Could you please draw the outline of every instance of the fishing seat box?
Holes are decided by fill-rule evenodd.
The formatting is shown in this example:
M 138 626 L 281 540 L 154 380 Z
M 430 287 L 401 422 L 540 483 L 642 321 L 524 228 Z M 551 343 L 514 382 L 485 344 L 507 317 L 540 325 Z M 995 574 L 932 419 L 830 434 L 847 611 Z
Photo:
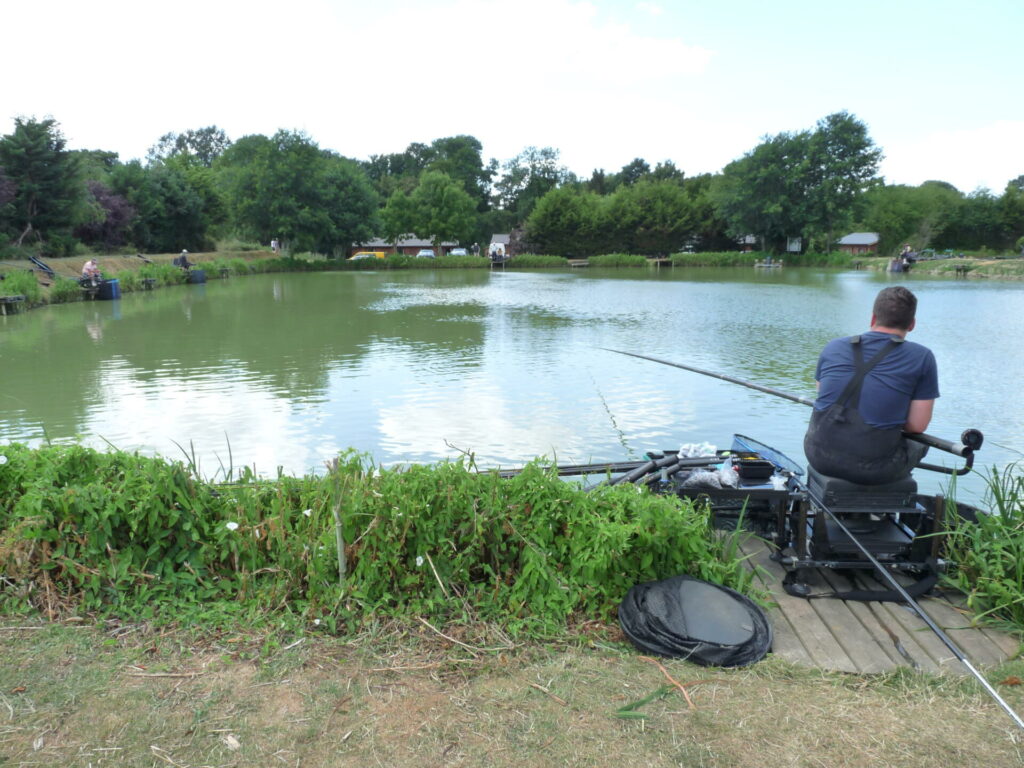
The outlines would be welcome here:
M 898 514 L 917 511 L 916 499 L 917 484 L 911 475 L 891 483 L 879 485 L 863 485 L 821 474 L 808 466 L 808 490 L 823 502 L 874 555 L 885 559 L 910 556 L 914 537 L 896 522 Z M 839 558 L 859 560 L 861 556 L 859 549 L 839 528 L 835 521 L 823 516 L 815 516 L 813 549 L 815 556 L 828 559 Z
M 856 513 L 873 514 L 895 513 L 915 508 L 915 496 L 917 492 L 917 481 L 910 475 L 891 483 L 879 485 L 862 485 L 822 474 L 808 466 L 808 489 L 834 512 L 842 514 L 852 514 Z

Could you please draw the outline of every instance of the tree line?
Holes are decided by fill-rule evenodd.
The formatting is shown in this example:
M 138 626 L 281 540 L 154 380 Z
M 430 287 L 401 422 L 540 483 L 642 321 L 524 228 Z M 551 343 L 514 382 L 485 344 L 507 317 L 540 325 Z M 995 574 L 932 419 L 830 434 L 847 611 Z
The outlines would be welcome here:
M 681 250 L 736 250 L 739 238 L 754 236 L 763 250 L 781 251 L 792 238 L 801 238 L 802 248 L 826 251 L 847 231 L 879 232 L 884 252 L 910 241 L 915 247 L 1004 250 L 1024 246 L 1024 175 L 1011 180 L 999 197 L 984 188 L 965 194 L 943 181 L 928 181 L 918 186 L 888 185 L 877 175 L 881 154 L 859 119 L 843 111 L 823 118 L 812 129 L 769 136 L 718 173 L 688 176 L 668 160 L 652 167 L 640 157 L 613 173 L 598 168 L 585 180 L 562 166 L 557 149 L 529 147 L 505 162 L 484 159 L 482 145 L 475 137 L 463 135 L 410 144 L 404 151 L 355 160 L 323 148 L 303 132 L 280 130 L 272 136 L 250 135 L 233 141 L 216 126 L 163 135 L 142 160 L 121 161 L 116 153 L 102 150 L 69 150 L 56 119 L 16 118 L 13 132 L 0 138 L 0 251 L 16 255 L 20 248 L 51 256 L 72 255 L 80 245 L 99 251 L 169 252 L 213 249 L 215 241 L 228 238 L 264 244 L 277 237 L 295 251 L 342 254 L 355 244 L 379 237 L 392 241 L 407 233 L 436 242 L 486 243 L 494 232 L 513 232 L 519 248 L 571 257 L 607 253 L 667 254 Z

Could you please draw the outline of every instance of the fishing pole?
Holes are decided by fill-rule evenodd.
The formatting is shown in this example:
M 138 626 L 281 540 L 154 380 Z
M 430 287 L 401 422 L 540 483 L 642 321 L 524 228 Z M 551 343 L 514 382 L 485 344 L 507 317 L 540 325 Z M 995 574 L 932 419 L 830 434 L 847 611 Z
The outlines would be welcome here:
M 981 684 L 989 694 L 1011 718 L 1020 729 L 1024 730 L 1024 721 L 1009 705 L 971 663 L 967 657 L 926 612 L 908 593 L 889 571 L 877 560 L 849 530 L 818 494 L 812 491 L 808 485 L 793 478 L 796 482 L 819 508 L 823 510 L 901 597 L 906 604 L 919 616 L 939 639 Z
M 989 694 L 1023 731 L 1024 721 L 1009 705 L 971 663 L 964 652 L 950 639 L 886 568 L 874 557 L 831 510 L 820 496 L 794 477 L 796 483 L 819 508 L 823 510 L 882 576 L 909 607 L 923 620 L 928 627 L 978 681 Z M 675 367 L 722 380 L 813 407 L 813 401 L 792 394 L 734 377 L 654 357 L 626 351 L 602 348 L 608 351 Z M 982 437 L 978 430 L 966 430 L 961 437 L 959 445 L 922 433 L 913 434 L 904 432 L 904 436 L 966 458 L 970 464 L 964 470 L 969 469 L 973 454 L 981 445 Z M 931 465 L 922 465 L 927 468 L 936 468 Z M 951 473 L 962 474 L 961 470 Z
M 973 452 L 981 447 L 983 440 L 983 434 L 977 429 L 968 429 L 962 434 L 959 444 L 924 433 L 913 433 L 903 432 L 904 437 L 966 459 L 968 463 L 965 467 L 952 471 L 946 468 L 922 463 L 919 467 L 948 474 L 965 475 L 973 465 Z M 780 390 L 721 373 L 710 371 L 693 366 L 637 353 L 607 348 L 600 349 L 686 370 L 739 385 L 808 406 L 813 407 L 815 401 Z

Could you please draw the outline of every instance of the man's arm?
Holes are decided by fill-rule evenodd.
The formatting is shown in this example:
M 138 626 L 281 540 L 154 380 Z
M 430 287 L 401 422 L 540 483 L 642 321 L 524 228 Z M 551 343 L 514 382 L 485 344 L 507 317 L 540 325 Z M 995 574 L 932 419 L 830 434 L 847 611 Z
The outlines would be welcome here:
M 910 406 L 904 430 L 910 433 L 920 433 L 926 430 L 930 422 L 932 416 L 935 399 L 930 400 L 912 400 Z

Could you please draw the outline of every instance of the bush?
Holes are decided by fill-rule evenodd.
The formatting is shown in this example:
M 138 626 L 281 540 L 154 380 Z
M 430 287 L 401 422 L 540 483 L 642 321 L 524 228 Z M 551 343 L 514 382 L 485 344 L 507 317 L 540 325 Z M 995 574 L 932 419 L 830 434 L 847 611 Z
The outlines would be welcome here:
M 43 257 L 61 258 L 74 256 L 77 248 L 79 244 L 77 239 L 69 235 L 63 235 L 51 234 L 49 238 L 40 245 L 40 252 Z
M 82 291 L 78 280 L 57 276 L 50 288 L 49 295 L 49 302 L 54 304 L 65 303 L 82 299 Z
M 35 273 L 27 269 L 18 269 L 5 272 L 5 278 L 0 284 L 0 295 L 9 296 L 24 295 L 26 304 L 38 304 L 41 300 L 42 292 Z
M 535 464 L 510 480 L 457 463 L 379 470 L 357 454 L 342 455 L 327 476 L 258 481 L 248 474 L 215 488 L 196 479 L 184 465 L 122 452 L 102 453 L 76 445 L 35 448 L 12 444 L 0 448 L 0 603 L 6 610 L 89 611 L 131 617 L 172 620 L 212 602 L 267 615 L 297 614 L 339 628 L 385 614 L 503 622 L 511 631 L 554 630 L 575 613 L 609 619 L 630 585 L 683 572 L 746 590 L 752 578 L 721 537 L 711 529 L 707 513 L 675 497 L 659 497 L 633 485 L 607 486 L 588 493 Z
M 952 585 L 966 594 L 969 607 L 978 614 L 975 618 L 1008 625 L 1019 632 L 1024 625 L 1024 466 L 1013 464 L 1003 470 L 992 468 L 987 479 L 988 489 L 985 500 L 990 506 L 993 514 L 981 514 L 977 520 L 961 520 L 947 540 L 948 553 L 957 566 L 946 578 Z
M 177 285 L 186 283 L 188 278 L 186 272 L 180 268 L 168 263 L 153 263 L 142 266 L 137 273 L 140 286 L 143 279 L 155 279 L 158 286 Z
M 142 284 L 141 279 L 138 273 L 126 270 L 117 274 L 117 278 L 119 282 L 119 286 L 122 293 L 137 291 L 141 288 Z

